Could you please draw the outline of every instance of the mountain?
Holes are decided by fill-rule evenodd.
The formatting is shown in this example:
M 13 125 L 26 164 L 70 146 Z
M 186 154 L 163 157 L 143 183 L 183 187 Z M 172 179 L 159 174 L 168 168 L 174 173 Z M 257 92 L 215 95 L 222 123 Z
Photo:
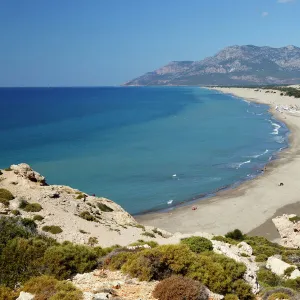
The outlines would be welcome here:
M 147 73 L 124 84 L 128 86 L 135 85 L 139 86 L 150 85 L 258 85 L 281 84 L 295 84 L 300 83 L 300 48 L 295 46 L 288 46 L 280 48 L 274 48 L 265 46 L 261 47 L 250 45 L 238 46 L 236 45 L 225 48 L 213 56 L 200 61 L 173 61 L 166 65 L 154 71 Z

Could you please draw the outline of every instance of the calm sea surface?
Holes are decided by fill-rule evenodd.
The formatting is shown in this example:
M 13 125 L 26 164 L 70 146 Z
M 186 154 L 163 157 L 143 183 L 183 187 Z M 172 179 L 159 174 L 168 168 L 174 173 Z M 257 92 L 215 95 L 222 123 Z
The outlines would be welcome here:
M 0 109 L 1 113 L 0 132 L 0 168 L 4 168 L 12 164 L 26 162 L 47 178 L 48 183 L 69 185 L 87 192 L 112 199 L 121 205 L 131 213 L 138 213 L 154 209 L 165 209 L 181 202 L 211 193 L 220 188 L 251 178 L 259 173 L 265 164 L 277 154 L 280 149 L 287 147 L 287 128 L 270 116 L 267 106 L 246 102 L 228 95 L 193 87 L 104 87 L 102 88 L 12 88 L 0 89 Z

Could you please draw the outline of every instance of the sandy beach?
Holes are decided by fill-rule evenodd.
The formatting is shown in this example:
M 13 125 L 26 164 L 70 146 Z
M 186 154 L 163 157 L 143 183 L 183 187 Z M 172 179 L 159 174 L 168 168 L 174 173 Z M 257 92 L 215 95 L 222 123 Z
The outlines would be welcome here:
M 281 152 L 278 158 L 267 165 L 266 170 L 263 174 L 250 181 L 245 182 L 236 188 L 220 192 L 215 196 L 205 200 L 200 200 L 195 203 L 180 207 L 168 212 L 162 212 L 146 214 L 136 217 L 137 221 L 143 224 L 159 227 L 173 233 L 178 232 L 187 233 L 201 231 L 216 234 L 224 234 L 229 231 L 238 228 L 247 233 L 266 236 L 271 239 L 275 239 L 277 235 L 275 228 L 272 224 L 271 218 L 282 213 L 300 213 L 300 196 L 300 155 L 300 113 L 290 107 L 300 104 L 300 100 L 293 97 L 281 96 L 279 91 L 275 91 L 257 90 L 245 88 L 213 88 L 221 92 L 228 93 L 250 101 L 270 105 L 270 111 L 276 119 L 285 123 L 288 127 L 291 133 L 289 138 L 290 144 L 289 148 Z M 192 210 L 192 206 L 196 206 L 197 210 Z M 283 186 L 278 185 L 283 182 Z

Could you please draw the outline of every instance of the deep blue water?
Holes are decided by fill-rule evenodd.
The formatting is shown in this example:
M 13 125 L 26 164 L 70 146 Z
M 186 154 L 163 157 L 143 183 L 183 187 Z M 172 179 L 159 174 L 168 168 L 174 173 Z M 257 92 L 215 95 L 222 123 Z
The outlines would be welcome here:
M 147 210 L 169 208 L 167 202 L 172 199 L 174 205 L 201 195 L 210 193 L 218 189 L 250 178 L 258 174 L 266 163 L 282 148 L 287 146 L 287 128 L 271 117 L 266 106 L 246 102 L 228 95 L 193 87 L 105 87 L 101 88 L 12 88 L 0 89 L 0 109 L 1 113 L 0 132 L 0 169 L 15 163 L 26 162 L 46 177 L 50 184 L 64 184 L 114 200 L 132 213 L 139 213 Z

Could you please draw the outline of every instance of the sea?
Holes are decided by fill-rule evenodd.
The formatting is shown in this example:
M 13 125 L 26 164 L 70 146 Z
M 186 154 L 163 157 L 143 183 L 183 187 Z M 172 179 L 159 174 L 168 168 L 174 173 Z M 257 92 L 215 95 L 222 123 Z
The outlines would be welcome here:
M 116 202 L 133 215 L 150 211 L 167 210 L 200 198 L 204 199 L 222 189 L 231 188 L 260 174 L 266 164 L 277 156 L 280 151 L 288 146 L 288 130 L 286 126 L 273 118 L 267 106 L 254 103 L 225 94 L 197 87 L 93 87 L 89 88 L 0 88 L 0 168 L 5 168 L 12 164 L 25 162 L 46 177 L 48 184 L 68 185 L 88 193 L 108 198 Z

